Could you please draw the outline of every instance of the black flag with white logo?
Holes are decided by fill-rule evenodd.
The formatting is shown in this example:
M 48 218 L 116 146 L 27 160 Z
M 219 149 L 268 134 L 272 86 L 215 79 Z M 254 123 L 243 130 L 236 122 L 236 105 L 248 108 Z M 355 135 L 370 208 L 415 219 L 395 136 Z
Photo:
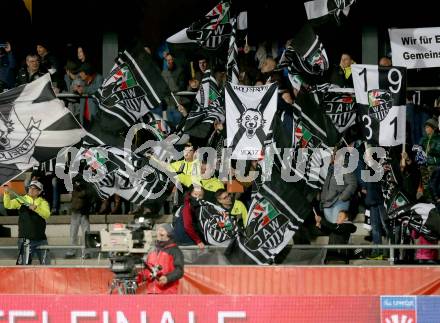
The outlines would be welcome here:
M 218 4 L 203 17 L 190 25 L 190 27 L 184 29 L 168 38 L 167 42 L 171 44 L 180 44 L 195 43 L 205 49 L 216 50 L 222 46 L 232 33 L 232 27 L 230 21 L 230 3 L 226 1 Z
M 344 89 L 335 88 L 328 91 L 324 95 L 322 104 L 326 114 L 330 119 L 339 133 L 342 133 L 354 124 L 356 120 L 356 98 L 354 93 L 350 93 L 344 92 Z
M 232 239 L 237 235 L 238 229 L 236 217 L 231 215 L 221 207 L 207 201 L 201 200 L 199 202 L 200 206 L 198 210 L 198 219 L 204 235 L 204 239 L 209 245 L 222 246 L 228 246 Z
M 406 115 L 406 68 L 400 67 L 380 67 L 376 65 L 367 65 L 355 64 L 351 66 L 356 96 L 356 100 L 358 104 L 358 119 L 363 125 L 363 135 L 369 144 L 382 146 L 395 146 L 405 143 Z
M 303 181 L 292 183 L 283 182 L 279 170 L 273 169 L 271 181 L 263 183 L 257 194 L 253 199 L 248 214 L 248 218 L 244 236 L 238 236 L 237 244 L 240 252 L 244 253 L 248 257 L 258 264 L 265 264 L 272 263 L 277 255 L 284 249 L 303 223 L 306 217 L 311 216 L 312 210 L 310 205 L 304 196 L 306 188 Z

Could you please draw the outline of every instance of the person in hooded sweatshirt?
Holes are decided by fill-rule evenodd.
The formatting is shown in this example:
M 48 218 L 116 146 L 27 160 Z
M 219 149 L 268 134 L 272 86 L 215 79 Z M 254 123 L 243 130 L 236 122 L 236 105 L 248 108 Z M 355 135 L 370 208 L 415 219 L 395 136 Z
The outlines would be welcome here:
M 178 291 L 179 281 L 183 276 L 184 272 L 184 257 L 182 252 L 174 241 L 173 238 L 173 229 L 171 225 L 167 223 L 159 224 L 156 231 L 157 237 L 155 247 L 147 256 L 145 263 L 146 269 L 140 272 L 137 278 L 137 283 L 146 282 L 146 292 L 149 294 L 177 294 Z

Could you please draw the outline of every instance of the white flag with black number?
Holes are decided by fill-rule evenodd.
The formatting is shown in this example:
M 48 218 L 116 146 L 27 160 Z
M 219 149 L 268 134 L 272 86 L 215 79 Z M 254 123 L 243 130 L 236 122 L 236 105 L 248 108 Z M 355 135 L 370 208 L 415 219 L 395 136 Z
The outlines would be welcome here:
M 363 135 L 367 142 L 373 145 L 386 146 L 395 146 L 405 143 L 406 115 L 406 68 L 400 67 L 380 67 L 376 65 L 367 65 L 355 64 L 351 65 L 357 104 L 358 102 L 358 117 L 363 125 Z
M 237 85 L 227 82 L 225 88 L 226 123 L 227 125 L 227 145 L 233 149 L 232 156 L 233 159 L 247 160 L 256 160 L 260 158 L 263 147 L 272 142 L 272 123 L 277 106 L 277 87 L 276 83 L 259 86 L 249 86 Z
M 0 185 L 8 181 L 30 168 L 55 157 L 61 148 L 77 144 L 86 133 L 61 100 L 56 98 L 51 83 L 50 75 L 46 74 L 31 83 L 20 86 L 0 94 Z

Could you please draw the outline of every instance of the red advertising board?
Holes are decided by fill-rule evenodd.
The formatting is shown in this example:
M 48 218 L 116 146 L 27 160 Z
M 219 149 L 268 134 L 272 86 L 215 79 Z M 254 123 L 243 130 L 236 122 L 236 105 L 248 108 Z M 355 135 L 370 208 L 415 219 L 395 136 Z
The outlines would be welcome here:
M 371 296 L 360 297 L 332 296 L 268 296 L 174 295 L 169 296 L 155 295 L 6 295 L 0 295 L 0 321 L 32 323 L 36 322 L 47 323 L 96 323 L 131 323 L 135 322 L 144 323 L 199 323 L 203 322 L 214 323 L 218 322 L 233 323 L 256 322 L 254 323 L 331 322 L 343 323 L 348 322 L 378 322 L 380 318 L 379 298 Z

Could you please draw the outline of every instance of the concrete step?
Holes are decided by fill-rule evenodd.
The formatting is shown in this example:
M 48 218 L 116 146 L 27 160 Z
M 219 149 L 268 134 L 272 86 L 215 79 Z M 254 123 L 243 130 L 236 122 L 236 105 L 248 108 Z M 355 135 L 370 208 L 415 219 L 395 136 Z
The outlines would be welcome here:
M 70 237 L 70 215 L 60 215 L 58 216 L 51 216 L 48 221 L 46 227 L 46 234 L 48 239 L 60 237 Z M 109 215 L 90 215 L 89 219 L 91 224 L 90 229 L 92 231 L 99 231 L 102 229 L 109 229 L 112 224 L 119 223 L 128 223 L 133 221 L 133 215 L 123 215 L 119 214 Z M 0 218 L 0 224 L 3 224 L 5 228 L 10 228 L 12 237 L 18 237 L 18 216 L 5 216 Z M 173 215 L 171 214 L 165 214 L 156 219 L 155 218 L 155 223 L 171 223 Z

